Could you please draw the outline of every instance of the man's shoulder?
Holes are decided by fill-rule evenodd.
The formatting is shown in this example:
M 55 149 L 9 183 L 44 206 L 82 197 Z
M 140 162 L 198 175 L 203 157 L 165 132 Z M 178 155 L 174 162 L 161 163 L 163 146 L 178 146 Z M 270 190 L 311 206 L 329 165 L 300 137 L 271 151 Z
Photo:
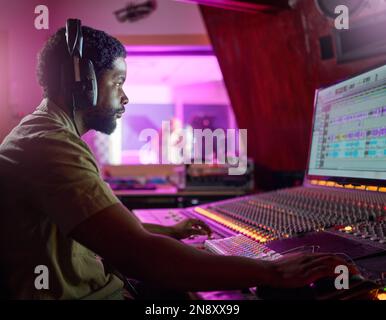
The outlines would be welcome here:
M 86 143 L 78 136 L 71 131 L 57 123 L 53 122 L 47 122 L 42 125 L 35 115 L 24 119 L 6 138 L 0 147 L 0 162 L 4 162 L 10 164 L 13 168 L 15 164 L 20 168 L 38 168 L 43 166 L 75 163 L 94 170 L 98 170 L 95 159 Z
M 82 149 L 86 152 L 88 151 L 84 141 L 78 136 L 59 123 L 54 121 L 42 121 L 39 116 L 31 115 L 24 118 L 19 125 L 14 128 L 4 140 L 1 146 L 2 151 L 12 148 L 16 149 L 24 153 L 32 151 L 34 149 L 39 148 L 41 151 L 48 150 L 62 146 L 63 151 L 69 151 L 74 148 L 77 149 Z
M 16 129 L 21 135 L 29 137 L 49 137 L 54 138 L 64 136 L 71 137 L 75 140 L 81 140 L 78 135 L 74 123 L 70 117 L 63 109 L 59 107 L 52 101 L 46 98 L 45 98 L 33 112 L 22 119 Z
M 14 143 L 19 141 L 24 142 L 40 138 L 47 139 L 64 139 L 72 138 L 73 141 L 81 140 L 73 129 L 66 120 L 54 114 L 46 112 L 37 108 L 34 112 L 26 116 L 20 121 L 18 125 L 13 128 L 4 140 L 3 145 L 7 142 L 11 141 Z

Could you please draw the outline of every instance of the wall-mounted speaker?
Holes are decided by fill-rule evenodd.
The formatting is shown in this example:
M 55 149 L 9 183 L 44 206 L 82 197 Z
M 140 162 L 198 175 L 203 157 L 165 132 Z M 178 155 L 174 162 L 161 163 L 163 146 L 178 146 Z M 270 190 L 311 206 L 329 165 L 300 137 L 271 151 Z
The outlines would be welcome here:
M 386 30 L 386 0 L 315 0 L 316 7 L 325 17 L 334 19 L 339 15 L 335 13 L 335 8 L 339 5 L 343 5 L 348 6 L 350 17 L 349 29 L 338 30 L 334 28 L 332 22 L 332 30 L 333 38 L 323 37 L 319 39 L 322 60 L 330 59 L 334 57 L 334 43 L 335 45 L 335 52 L 338 63 L 343 63 L 361 59 L 365 59 L 379 55 L 386 55 L 386 38 L 384 30 Z
M 346 5 L 349 10 L 350 16 L 351 16 L 358 12 L 359 9 L 365 4 L 365 0 L 315 0 L 316 5 L 320 12 L 325 16 L 329 18 L 334 18 L 338 15 L 335 12 L 335 8 L 340 5 Z
M 335 30 L 334 33 L 336 47 L 337 61 L 339 63 L 354 61 L 355 60 L 368 58 L 379 55 L 386 55 L 386 39 L 384 30 L 386 30 L 386 12 L 384 12 L 375 16 L 370 16 L 350 24 L 350 28 L 347 30 Z

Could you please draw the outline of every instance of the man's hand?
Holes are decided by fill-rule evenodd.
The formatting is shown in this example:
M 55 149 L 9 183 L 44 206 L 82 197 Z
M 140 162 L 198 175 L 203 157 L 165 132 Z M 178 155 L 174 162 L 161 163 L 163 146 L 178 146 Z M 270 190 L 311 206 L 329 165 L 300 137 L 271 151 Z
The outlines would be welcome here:
M 273 287 L 292 288 L 296 288 L 306 286 L 319 279 L 328 277 L 333 278 L 337 276 L 334 272 L 337 265 L 346 265 L 349 269 L 351 274 L 357 274 L 358 272 L 355 266 L 349 263 L 336 255 L 320 253 L 314 254 L 304 254 L 298 253 L 296 254 L 290 254 L 272 262 L 273 274 L 272 272 L 273 277 L 271 281 Z
M 172 231 L 172 234 L 175 239 L 179 239 L 179 240 L 187 238 L 191 236 L 198 235 L 206 235 L 211 236 L 212 232 L 210 228 L 207 224 L 200 220 L 196 219 L 187 219 L 182 221 L 171 227 Z

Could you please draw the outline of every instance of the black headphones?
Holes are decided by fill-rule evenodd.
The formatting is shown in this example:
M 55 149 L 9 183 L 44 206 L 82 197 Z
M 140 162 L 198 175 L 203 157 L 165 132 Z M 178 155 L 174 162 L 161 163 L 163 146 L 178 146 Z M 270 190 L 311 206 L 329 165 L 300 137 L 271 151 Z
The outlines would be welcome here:
M 83 40 L 81 22 L 79 19 L 68 19 L 66 23 L 66 43 L 70 58 L 67 63 L 63 63 L 62 68 L 62 80 L 66 89 L 68 96 L 72 99 L 73 111 L 77 109 L 82 109 L 96 106 L 97 102 L 98 91 L 96 75 L 92 61 L 82 57 L 83 45 Z

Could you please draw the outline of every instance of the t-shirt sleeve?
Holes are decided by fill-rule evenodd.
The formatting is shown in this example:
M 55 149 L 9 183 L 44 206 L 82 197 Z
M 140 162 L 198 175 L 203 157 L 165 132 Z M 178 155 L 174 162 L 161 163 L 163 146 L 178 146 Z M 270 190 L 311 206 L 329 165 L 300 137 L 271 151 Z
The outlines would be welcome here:
M 59 138 L 54 136 L 36 139 L 33 143 L 31 162 L 29 166 L 32 171 L 31 187 L 33 190 L 32 195 L 37 203 L 39 209 L 45 214 L 67 235 L 79 224 L 100 211 L 114 204 L 119 203 L 119 199 L 115 196 L 107 183 L 101 178 L 95 159 L 85 144 L 79 138 L 68 135 Z

